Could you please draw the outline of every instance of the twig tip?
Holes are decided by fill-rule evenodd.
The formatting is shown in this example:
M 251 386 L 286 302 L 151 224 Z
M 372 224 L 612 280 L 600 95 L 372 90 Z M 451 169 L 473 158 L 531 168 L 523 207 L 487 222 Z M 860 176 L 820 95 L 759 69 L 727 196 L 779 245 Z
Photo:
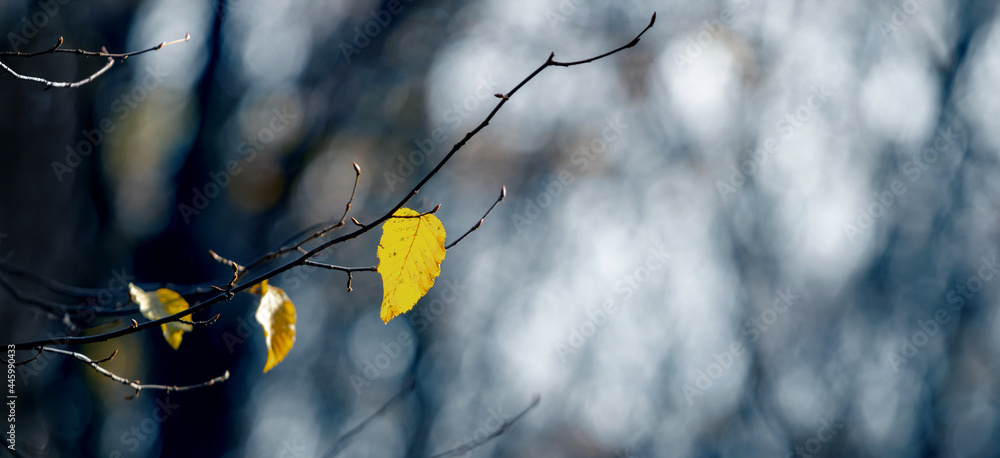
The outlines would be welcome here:
M 361 173 L 361 169 L 357 162 L 353 162 L 353 166 L 357 174 L 360 175 Z
M 648 27 L 652 27 L 654 25 L 656 18 L 656 14 L 655 10 L 652 16 Z
M 501 200 L 505 199 L 507 193 L 505 185 L 501 187 L 501 193 L 500 198 Z

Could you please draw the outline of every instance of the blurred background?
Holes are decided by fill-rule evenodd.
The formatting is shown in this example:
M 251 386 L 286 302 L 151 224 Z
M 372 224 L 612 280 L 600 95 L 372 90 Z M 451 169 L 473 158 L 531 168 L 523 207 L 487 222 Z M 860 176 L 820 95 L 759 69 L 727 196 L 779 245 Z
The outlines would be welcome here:
M 74 360 L 47 354 L 18 370 L 17 447 L 23 456 L 426 456 L 486 438 L 540 395 L 541 405 L 471 456 L 995 456 L 1000 449 L 998 268 L 1000 33 L 995 1 L 804 2 L 543 0 L 263 2 L 7 0 L 0 4 L 3 51 L 44 51 L 64 36 L 66 48 L 136 50 L 191 35 L 191 41 L 127 59 L 87 86 L 58 90 L 0 75 L 0 279 L 36 301 L 16 299 L 9 286 L 0 291 L 0 332 L 5 342 L 106 332 L 143 319 L 128 302 L 125 284 L 168 285 L 199 301 L 197 289 L 228 282 L 229 269 L 208 257 L 209 249 L 245 265 L 313 225 L 338 219 L 354 185 L 353 161 L 363 169 L 352 215 L 367 223 L 387 212 L 507 92 L 554 52 L 557 60 L 585 59 L 627 43 L 658 13 L 657 23 L 633 49 L 584 66 L 547 69 L 521 90 L 408 206 L 424 211 L 438 204 L 450 241 L 472 226 L 506 186 L 509 194 L 480 229 L 448 253 L 436 285 L 414 310 L 384 326 L 379 318 L 381 280 L 376 273 L 358 272 L 349 294 L 344 273 L 300 267 L 274 279 L 298 307 L 297 342 L 283 363 L 263 375 L 266 348 L 247 293 L 195 317 L 221 320 L 187 334 L 175 352 L 156 330 L 72 349 L 98 359 L 120 350 L 104 367 L 144 383 L 195 384 L 231 371 L 223 385 L 182 393 L 144 392 L 139 396 Z M 65 82 L 81 79 L 105 65 L 101 59 L 61 54 L 0 60 L 21 73 Z M 352 266 L 374 266 L 378 231 L 326 251 L 318 260 Z M 412 380 L 416 385 L 346 443 L 336 440 L 381 407 Z M 12 265 L 80 289 L 48 288 Z M 82 305 L 102 314 L 65 314 L 59 306 Z

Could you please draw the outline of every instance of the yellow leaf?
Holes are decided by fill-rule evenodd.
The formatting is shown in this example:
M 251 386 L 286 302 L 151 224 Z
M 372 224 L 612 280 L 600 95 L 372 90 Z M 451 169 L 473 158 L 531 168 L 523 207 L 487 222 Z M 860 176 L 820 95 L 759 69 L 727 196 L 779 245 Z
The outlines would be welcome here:
M 130 295 L 133 301 L 139 304 L 141 313 L 149 320 L 155 320 L 181 312 L 189 308 L 188 303 L 177 293 L 164 287 L 152 293 L 147 293 L 130 282 L 129 287 Z M 174 349 L 178 349 L 182 339 L 182 333 L 192 331 L 192 325 L 179 322 L 172 322 L 161 325 L 162 332 L 168 344 Z M 190 321 L 191 316 L 189 315 L 181 318 Z
M 421 215 L 417 212 L 407 208 L 400 208 L 383 226 L 383 232 L 377 252 L 379 263 L 377 269 L 383 280 L 383 298 L 381 308 L 381 319 L 386 323 L 393 318 L 410 310 L 417 302 L 433 285 L 436 278 L 440 273 L 440 264 L 445 257 L 446 250 L 444 245 L 446 234 L 444 227 L 438 218 L 432 214 Z
M 287 294 L 281 288 L 269 286 L 266 280 L 250 289 L 252 293 L 261 294 L 261 299 L 256 314 L 256 318 L 264 330 L 268 356 L 263 372 L 267 372 L 283 360 L 294 345 L 296 313 L 294 306 Z

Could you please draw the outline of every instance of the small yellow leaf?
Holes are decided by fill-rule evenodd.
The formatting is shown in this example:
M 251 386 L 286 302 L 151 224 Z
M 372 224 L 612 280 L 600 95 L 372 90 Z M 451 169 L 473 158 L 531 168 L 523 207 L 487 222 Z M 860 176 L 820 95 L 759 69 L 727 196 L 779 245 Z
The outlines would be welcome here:
M 440 264 L 446 256 L 445 244 L 446 232 L 440 220 L 432 214 L 421 215 L 416 211 L 406 208 L 400 208 L 392 217 L 383 224 L 383 232 L 377 252 L 379 263 L 377 270 L 383 278 L 383 298 L 381 308 L 381 319 L 386 323 L 393 318 L 410 310 L 433 285 L 436 278 L 440 273 Z
M 139 304 L 141 313 L 149 320 L 155 320 L 181 312 L 189 308 L 188 303 L 177 293 L 164 287 L 152 293 L 147 293 L 130 282 L 129 287 L 130 295 L 133 301 Z M 192 331 L 192 325 L 179 322 L 172 322 L 161 325 L 162 332 L 168 344 L 174 349 L 178 349 L 182 339 L 182 333 Z M 191 316 L 189 315 L 181 318 L 190 322 Z
M 294 345 L 296 313 L 294 306 L 287 294 L 281 288 L 269 286 L 266 280 L 261 283 L 252 287 L 250 292 L 262 295 L 256 314 L 256 318 L 263 328 L 265 335 L 265 340 L 268 350 L 268 356 L 264 369 L 265 373 L 282 361 Z

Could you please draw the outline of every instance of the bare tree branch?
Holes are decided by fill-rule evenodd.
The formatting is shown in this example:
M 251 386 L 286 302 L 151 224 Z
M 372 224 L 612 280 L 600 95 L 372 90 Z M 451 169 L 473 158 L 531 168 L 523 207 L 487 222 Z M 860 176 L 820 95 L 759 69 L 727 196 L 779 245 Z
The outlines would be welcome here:
M 355 198 L 361 174 L 361 167 L 354 161 L 353 166 L 355 173 L 355 180 L 351 196 L 346 205 L 343 215 L 337 223 L 329 226 L 314 226 L 305 230 L 295 236 L 290 240 L 296 240 L 305 233 L 320 227 L 316 232 L 292 246 L 283 247 L 273 252 L 267 254 L 250 264 L 245 270 L 249 270 L 262 264 L 267 261 L 277 258 L 285 254 L 295 251 L 306 252 L 302 247 L 308 242 L 315 239 L 324 237 L 328 233 L 334 230 L 345 226 L 346 220 Z
M 86 304 L 64 304 L 42 299 L 23 293 L 8 280 L 5 275 L 0 274 L 0 285 L 10 293 L 16 300 L 25 304 L 41 308 L 47 312 L 58 315 L 61 314 L 66 316 L 70 319 L 83 317 L 104 316 L 118 316 L 131 314 L 138 311 L 138 306 L 130 306 L 115 308 L 105 308 L 94 305 Z
M 304 265 L 346 272 L 371 271 L 377 271 L 377 266 L 363 267 L 345 267 L 328 264 L 307 260 Z
M 217 314 L 208 320 L 200 321 L 178 320 L 179 322 L 195 326 L 207 326 L 212 324 L 216 322 L 221 316 L 221 314 Z
M 451 248 L 455 246 L 460 242 L 467 236 L 476 230 L 481 227 L 485 219 L 500 202 L 503 201 L 506 195 L 506 189 L 504 185 L 501 190 L 501 194 L 498 198 L 479 221 L 470 229 L 455 241 L 445 247 L 446 250 Z
M 81 49 L 66 49 L 60 48 L 64 42 L 63 37 L 59 37 L 56 44 L 51 48 L 40 51 L 28 53 L 8 51 L 4 51 L 0 52 L 0 56 L 21 57 L 26 57 L 28 58 L 46 54 L 59 53 L 68 53 L 91 57 L 106 57 L 123 60 L 129 57 L 138 55 L 157 50 L 167 46 L 191 40 L 189 32 L 184 38 L 175 40 L 168 42 L 162 42 L 154 46 L 137 51 L 122 53 L 109 53 L 103 47 L 101 52 L 88 51 Z
M 635 45 L 644 33 L 650 29 L 655 21 L 655 12 L 650 22 L 633 40 L 627 44 L 614 50 L 586 60 L 564 63 L 553 60 L 554 53 L 539 67 L 506 94 L 502 95 L 498 103 L 480 124 L 462 138 L 398 203 L 373 222 L 367 224 L 352 232 L 327 241 L 308 251 L 297 258 L 232 288 L 182 312 L 114 331 L 96 335 L 55 339 L 43 339 L 15 344 L 15 349 L 22 350 L 48 345 L 80 344 L 106 341 L 143 330 L 152 329 L 166 323 L 173 322 L 183 317 L 206 309 L 231 298 L 231 294 L 238 293 L 296 267 L 305 265 L 310 259 L 331 246 L 356 238 L 376 228 L 392 217 L 395 212 L 407 204 L 450 160 L 465 144 L 486 127 L 497 113 L 511 98 L 517 91 L 546 68 L 553 66 L 568 67 L 588 63 L 614 54 Z
M 19 74 L 2 62 L 0 62 L 0 68 L 1 68 L 16 78 L 28 81 L 39 83 L 45 85 L 45 89 L 53 88 L 73 88 L 81 86 L 90 82 L 111 68 L 114 64 L 115 60 L 109 57 L 106 65 L 99 70 L 82 80 L 74 82 L 56 82 L 37 77 L 23 75 Z
M 123 288 L 119 291 L 110 290 L 106 288 L 84 288 L 67 285 L 43 275 L 35 273 L 11 263 L 4 261 L 0 261 L 0 271 L 7 273 L 11 276 L 23 278 L 46 288 L 55 293 L 67 296 L 81 298 L 96 298 L 103 293 L 109 293 L 115 297 L 127 297 L 128 291 Z M 165 287 L 176 291 L 183 296 L 212 293 L 214 290 L 210 287 L 210 283 L 199 285 L 174 285 L 166 283 L 148 283 L 136 284 L 146 290 Z
M 466 443 L 453 449 L 432 456 L 429 458 L 442 458 L 461 455 L 474 450 L 480 447 L 495 438 L 505 433 L 511 426 L 522 418 L 533 409 L 539 405 L 540 401 L 540 396 L 536 395 L 533 399 L 530 405 L 514 417 L 506 421 L 494 432 L 485 438 Z
M 107 358 L 96 361 L 80 353 L 68 351 L 47 347 L 40 347 L 41 351 L 54 353 L 72 357 L 87 364 L 96 371 L 113 380 L 135 389 L 135 393 L 125 399 L 134 399 L 143 389 L 152 390 L 161 390 L 169 392 L 174 391 L 186 391 L 210 386 L 227 381 L 230 375 L 228 369 L 223 375 L 199 384 L 182 386 L 172 386 L 149 384 L 140 384 L 138 380 L 133 381 L 120 376 L 100 366 L 99 364 L 108 361 L 117 355 L 118 349 Z
M 107 58 L 107 64 L 99 70 L 80 81 L 72 82 L 57 82 L 34 76 L 21 75 L 0 61 L 0 68 L 18 79 L 39 83 L 45 85 L 45 89 L 56 88 L 76 88 L 92 81 L 112 67 L 116 60 L 123 60 L 129 57 L 160 49 L 166 46 L 190 40 L 190 34 L 186 34 L 185 38 L 168 42 L 164 42 L 149 48 L 137 51 L 122 53 L 109 53 L 103 46 L 101 52 L 88 51 L 80 49 L 61 49 L 64 40 L 61 36 L 52 48 L 46 50 L 28 53 L 8 51 L 0 52 L 0 56 L 13 57 L 24 57 L 28 58 L 43 55 L 58 53 L 68 53 L 80 55 L 87 57 L 100 57 Z
M 103 290 L 102 289 L 80 288 L 67 285 L 54 280 L 46 276 L 38 274 L 5 261 L 0 261 L 0 270 L 10 275 L 25 278 L 40 285 L 44 286 L 51 291 L 68 296 L 77 297 L 94 297 Z M 123 290 L 120 294 L 124 296 L 127 292 Z
M 324 456 L 330 457 L 335 456 L 344 450 L 355 436 L 362 431 L 373 421 L 385 413 L 391 406 L 399 401 L 415 387 L 415 380 L 411 377 L 398 392 L 377 410 L 356 426 L 339 437 L 328 452 Z

